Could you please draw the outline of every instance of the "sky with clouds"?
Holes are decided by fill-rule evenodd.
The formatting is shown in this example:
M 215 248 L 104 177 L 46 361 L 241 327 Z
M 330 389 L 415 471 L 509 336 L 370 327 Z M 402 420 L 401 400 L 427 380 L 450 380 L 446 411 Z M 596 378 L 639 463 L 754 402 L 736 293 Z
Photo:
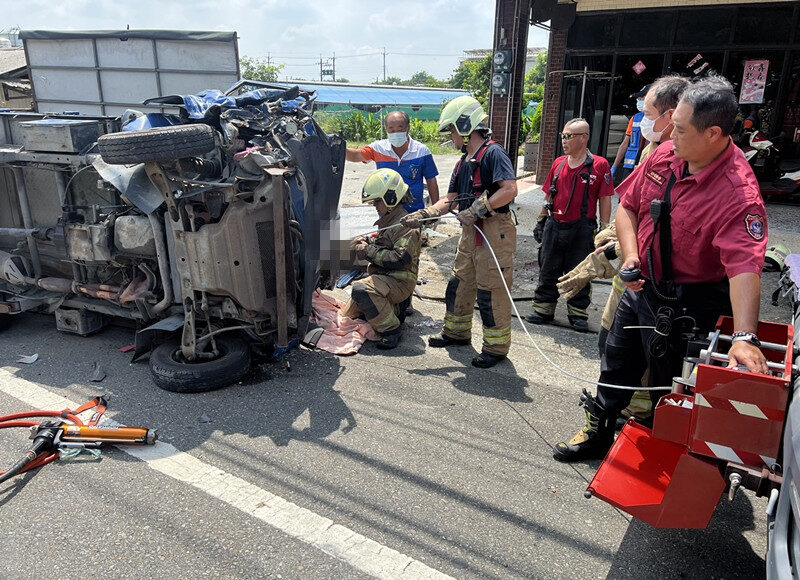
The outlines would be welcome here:
M 385 46 L 387 75 L 407 78 L 422 69 L 439 78 L 448 78 L 457 66 L 463 49 L 491 48 L 495 3 L 490 1 L 438 0 L 411 0 L 374 3 L 361 0 L 236 0 L 216 1 L 204 0 L 182 1 L 160 0 L 0 0 L 2 18 L 0 28 L 64 30 L 132 29 L 234 30 L 238 33 L 240 54 L 260 58 L 270 57 L 273 62 L 286 65 L 280 77 L 318 79 L 320 54 L 326 59 L 336 53 L 336 74 L 353 82 L 373 82 L 383 75 L 383 58 L 381 54 Z M 528 46 L 547 46 L 547 32 L 531 27 Z

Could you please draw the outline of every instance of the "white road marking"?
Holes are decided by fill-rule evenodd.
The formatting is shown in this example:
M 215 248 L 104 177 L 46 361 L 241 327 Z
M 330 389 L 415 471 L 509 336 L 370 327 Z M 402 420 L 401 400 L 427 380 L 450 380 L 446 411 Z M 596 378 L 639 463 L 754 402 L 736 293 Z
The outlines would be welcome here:
M 188 484 L 286 533 L 334 557 L 371 576 L 384 579 L 431 579 L 444 580 L 450 577 L 408 556 L 381 544 L 331 520 L 299 506 L 242 479 L 206 463 L 162 441 L 153 446 L 141 447 L 118 446 L 121 450 L 143 461 L 151 468 L 178 481 Z M 76 409 L 78 404 L 0 368 L 0 390 L 35 409 L 49 410 Z M 102 425 L 119 426 L 114 420 L 105 417 Z

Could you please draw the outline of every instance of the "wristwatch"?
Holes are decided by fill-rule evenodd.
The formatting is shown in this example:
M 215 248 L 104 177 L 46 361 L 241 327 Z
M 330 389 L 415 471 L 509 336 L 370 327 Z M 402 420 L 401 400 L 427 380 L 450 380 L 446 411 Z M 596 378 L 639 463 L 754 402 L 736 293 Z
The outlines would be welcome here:
M 732 336 L 732 344 L 738 342 L 745 341 L 750 343 L 757 347 L 761 348 L 761 343 L 758 338 L 756 334 L 749 332 L 734 332 Z

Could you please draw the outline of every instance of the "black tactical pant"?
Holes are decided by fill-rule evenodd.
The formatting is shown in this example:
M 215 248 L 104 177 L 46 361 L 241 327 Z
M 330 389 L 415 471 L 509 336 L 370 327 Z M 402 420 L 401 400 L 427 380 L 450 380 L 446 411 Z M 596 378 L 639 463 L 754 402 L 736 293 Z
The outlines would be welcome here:
M 593 243 L 596 226 L 595 219 L 582 219 L 574 222 L 562 223 L 551 217 L 546 222 L 542 240 L 539 279 L 533 302 L 533 310 L 541 315 L 552 317 L 559 295 L 557 286 L 558 278 L 570 271 L 582 261 L 595 249 Z M 579 318 L 588 319 L 587 309 L 591 300 L 591 284 L 587 284 L 583 289 L 567 302 L 569 319 Z
M 649 345 L 654 333 L 652 329 L 633 329 L 625 330 L 625 326 L 654 326 L 660 303 L 647 288 L 639 293 L 626 289 L 620 302 L 601 357 L 601 371 L 599 382 L 610 384 L 635 387 L 641 386 L 644 373 L 649 368 L 648 386 L 671 386 L 673 377 L 680 376 L 686 345 L 680 338 L 681 331 L 685 332 L 692 326 L 674 323 L 671 337 L 668 341 L 669 346 L 663 356 L 651 356 Z M 714 329 L 719 316 L 732 314 L 727 283 L 712 284 L 682 285 L 676 291 L 681 300 L 670 307 L 680 317 L 685 307 L 687 315 L 694 318 L 703 336 Z M 598 386 L 597 400 L 606 411 L 615 415 L 628 406 L 635 391 L 610 388 Z M 658 399 L 670 391 L 649 391 L 654 405 Z

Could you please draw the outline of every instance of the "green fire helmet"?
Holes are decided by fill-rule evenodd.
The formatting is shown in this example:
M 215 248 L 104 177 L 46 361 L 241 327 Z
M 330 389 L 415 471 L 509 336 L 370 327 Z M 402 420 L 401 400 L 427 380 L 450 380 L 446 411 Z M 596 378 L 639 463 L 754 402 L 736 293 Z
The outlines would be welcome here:
M 403 180 L 400 174 L 391 169 L 385 168 L 376 171 L 368 177 L 363 187 L 361 198 L 362 204 L 369 204 L 374 203 L 379 200 L 383 200 L 387 207 L 391 209 L 395 207 L 402 202 L 408 192 L 408 186 Z
M 785 260 L 791 252 L 783 243 L 768 247 L 765 256 L 765 270 L 772 271 L 782 272 L 785 266 Z
M 475 98 L 468 96 L 462 96 L 454 99 L 448 103 L 441 112 L 439 123 L 439 132 L 449 131 L 450 125 L 454 125 L 459 135 L 464 136 L 468 136 L 479 127 L 487 127 L 485 122 L 489 117 Z

